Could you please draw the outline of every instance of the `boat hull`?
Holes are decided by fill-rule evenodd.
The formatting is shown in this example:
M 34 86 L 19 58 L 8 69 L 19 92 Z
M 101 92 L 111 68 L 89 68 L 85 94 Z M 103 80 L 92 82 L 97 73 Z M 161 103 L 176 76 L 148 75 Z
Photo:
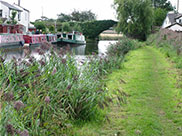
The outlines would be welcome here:
M 0 47 L 13 46 L 23 46 L 24 44 L 24 42 L 23 35 L 19 34 L 1 34 L 0 37 Z
M 65 39 L 61 38 L 62 39 L 58 39 L 57 42 L 61 44 L 69 44 L 82 45 L 86 44 L 86 41 L 82 41 L 76 40 Z

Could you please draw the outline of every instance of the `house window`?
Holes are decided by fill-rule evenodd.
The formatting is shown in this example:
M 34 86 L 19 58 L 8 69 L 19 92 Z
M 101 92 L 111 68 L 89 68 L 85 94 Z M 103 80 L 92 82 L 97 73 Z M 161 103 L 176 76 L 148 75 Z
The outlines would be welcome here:
M 2 17 L 2 10 L 0 10 L 0 17 Z
M 179 19 L 179 23 L 182 23 L 182 19 Z
M 21 12 L 18 12 L 18 21 L 21 21 Z

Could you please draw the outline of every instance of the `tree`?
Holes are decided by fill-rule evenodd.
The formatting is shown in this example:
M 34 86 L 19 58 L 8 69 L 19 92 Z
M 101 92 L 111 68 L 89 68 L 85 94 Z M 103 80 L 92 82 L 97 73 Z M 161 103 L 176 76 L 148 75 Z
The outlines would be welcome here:
M 71 27 L 69 23 L 66 22 L 62 24 L 62 31 L 65 32 L 70 32 L 71 31 Z
M 92 12 L 90 11 L 92 10 L 84 11 L 80 11 L 74 10 L 72 13 L 68 14 L 63 14 L 65 13 L 58 14 L 58 18 L 57 21 L 62 22 L 68 22 L 72 21 L 76 22 L 74 21 L 78 22 L 91 21 L 96 20 L 96 15 Z
M 46 27 L 44 23 L 45 22 L 40 21 L 36 21 L 35 20 L 34 25 L 36 28 L 37 29 L 42 30 L 44 33 L 46 31 Z
M 164 10 L 171 11 L 175 9 L 173 8 L 171 2 L 167 0 L 153 0 L 154 8 L 155 6 L 155 8 L 166 9 Z
M 161 26 L 162 25 L 167 13 L 167 10 L 165 9 L 159 8 L 155 8 L 154 11 L 154 21 L 153 25 L 156 26 Z
M 115 0 L 115 7 L 117 11 L 118 17 L 119 22 L 117 26 L 117 31 L 120 32 L 121 32 L 128 36 L 139 39 L 140 40 L 146 40 L 147 37 L 151 30 L 153 21 L 153 11 L 152 4 L 150 0 Z
M 69 15 L 67 15 L 63 13 L 59 14 L 58 13 L 58 17 L 57 21 L 62 22 L 68 22 L 72 20 L 72 17 Z
M 72 20 L 75 21 L 82 22 L 87 21 L 91 21 L 96 20 L 96 15 L 95 14 L 90 11 L 92 10 L 84 11 L 80 11 L 82 12 L 75 10 L 71 13 Z

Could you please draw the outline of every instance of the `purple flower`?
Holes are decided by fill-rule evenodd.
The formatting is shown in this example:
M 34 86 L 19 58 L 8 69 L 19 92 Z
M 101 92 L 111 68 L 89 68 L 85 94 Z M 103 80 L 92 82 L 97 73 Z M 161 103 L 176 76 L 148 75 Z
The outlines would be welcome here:
M 46 96 L 44 100 L 48 105 L 50 102 L 50 97 L 48 96 Z
M 61 60 L 63 64 L 66 64 L 66 59 L 63 59 Z
M 52 75 L 54 75 L 57 71 L 56 67 L 55 66 L 52 72 Z
M 7 92 L 9 93 L 4 93 L 4 97 L 5 101 L 12 101 L 14 98 L 14 96 L 12 92 Z
M 67 90 L 69 90 L 73 87 L 70 85 L 69 85 L 67 86 Z
M 14 107 L 18 112 L 22 107 L 23 109 L 24 105 L 22 101 L 18 101 L 14 102 Z
M 7 124 L 6 126 L 6 130 L 8 134 L 14 135 L 14 129 L 12 124 Z
M 44 66 L 45 65 L 45 61 L 41 60 L 38 62 L 42 65 L 40 66 Z
M 29 134 L 28 130 L 23 130 L 25 131 L 20 132 L 20 136 L 29 136 Z
M 0 62 L 4 63 L 3 62 L 5 61 L 3 57 L 1 55 L 0 58 Z

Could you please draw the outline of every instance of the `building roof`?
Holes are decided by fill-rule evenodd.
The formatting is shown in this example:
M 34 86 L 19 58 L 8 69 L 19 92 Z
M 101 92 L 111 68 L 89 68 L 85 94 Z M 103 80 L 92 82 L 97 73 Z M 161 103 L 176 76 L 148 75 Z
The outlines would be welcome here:
M 169 19 L 169 20 L 172 24 L 176 22 L 176 19 L 182 16 L 182 14 L 178 13 L 173 13 L 175 12 L 171 13 L 173 12 L 169 12 L 167 15 Z
M 7 6 L 8 8 L 14 10 L 21 11 L 23 11 L 18 8 L 4 1 L 0 1 L 3 5 Z
M 167 28 L 169 28 L 175 25 L 178 25 L 182 27 L 182 24 L 176 22 L 166 27 Z
M 17 5 L 19 4 L 14 3 L 14 5 L 18 7 L 23 9 L 24 10 L 28 12 L 31 12 L 29 10 L 24 8 L 24 7 Z

